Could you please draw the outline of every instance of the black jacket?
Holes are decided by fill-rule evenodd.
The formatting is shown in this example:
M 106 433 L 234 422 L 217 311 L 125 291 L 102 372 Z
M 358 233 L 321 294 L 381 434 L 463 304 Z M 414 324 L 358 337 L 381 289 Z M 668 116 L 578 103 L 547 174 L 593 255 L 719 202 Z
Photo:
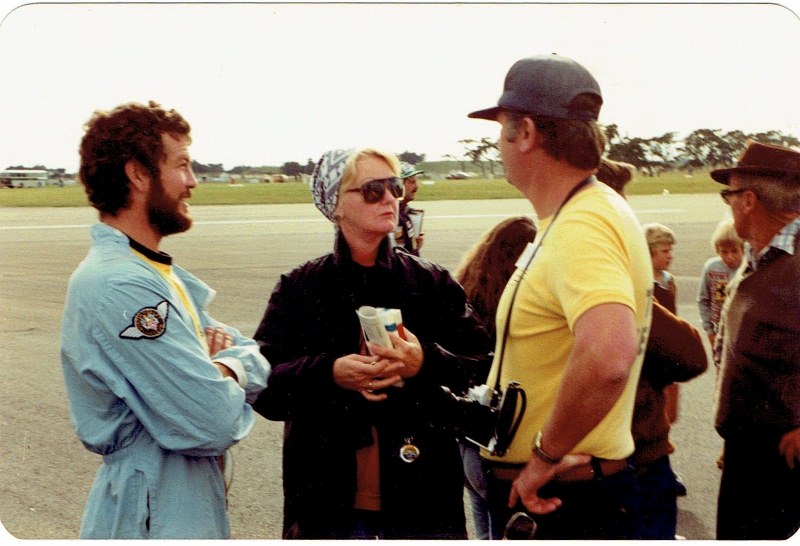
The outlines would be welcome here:
M 375 267 L 366 268 L 354 263 L 343 235 L 338 234 L 334 252 L 311 261 L 282 276 L 274 290 L 255 337 L 272 366 L 267 388 L 253 405 L 257 412 L 269 419 L 286 421 L 283 452 L 284 508 L 283 537 L 308 539 L 347 538 L 355 495 L 356 450 L 372 443 L 371 426 L 378 430 L 381 473 L 381 511 L 387 538 L 466 538 L 463 504 L 463 471 L 455 433 L 446 411 L 441 385 L 462 393 L 471 381 L 484 382 L 491 359 L 489 338 L 467 303 L 463 290 L 444 268 L 389 246 L 388 237 L 383 241 Z M 425 353 L 421 371 L 401 388 L 391 387 L 386 402 L 367 402 L 360 393 L 336 386 L 332 376 L 332 363 L 344 354 L 359 353 L 361 342 L 360 326 L 355 311 L 361 305 L 401 309 L 404 325 L 418 337 Z M 399 449 L 409 440 L 420 449 L 420 456 L 413 464 L 400 461 Z

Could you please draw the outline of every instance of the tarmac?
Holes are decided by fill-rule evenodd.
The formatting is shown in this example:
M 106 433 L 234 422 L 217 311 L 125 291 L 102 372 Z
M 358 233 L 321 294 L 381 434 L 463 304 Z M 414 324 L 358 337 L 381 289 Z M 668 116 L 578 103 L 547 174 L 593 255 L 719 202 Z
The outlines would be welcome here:
M 0 476 L 0 523 L 17 539 L 77 539 L 83 506 L 100 459 L 80 444 L 71 427 L 59 356 L 62 310 L 68 277 L 89 249 L 89 226 L 97 221 L 96 211 L 88 207 L 78 208 L 0 208 L 0 318 L 3 337 L 0 354 L 6 365 L 0 367 Z M 333 227 L 312 205 L 202 206 L 191 209 L 196 223 L 189 232 L 166 238 L 161 248 L 218 291 L 210 310 L 214 317 L 252 335 L 262 315 L 279 274 L 332 249 Z M 723 444 L 713 428 L 714 368 L 681 387 L 680 417 L 670 433 L 677 450 L 672 456 L 673 466 L 687 486 L 688 495 L 679 499 L 678 533 L 687 539 L 713 539 L 719 474 L 715 463 Z M 282 504 L 281 467 L 282 424 L 259 418 L 251 434 L 233 449 L 235 464 L 229 507 L 233 539 L 280 539 Z M 677 277 L 679 314 L 699 327 L 695 295 L 703 262 L 714 255 L 709 240 L 716 224 L 729 212 L 716 194 L 633 196 L 629 202 L 642 223 L 656 221 L 673 228 L 677 237 L 672 273 Z M 464 253 L 483 232 L 510 215 L 533 214 L 529 203 L 521 198 L 508 200 L 415 202 L 415 206 L 425 210 L 423 257 L 454 270 Z

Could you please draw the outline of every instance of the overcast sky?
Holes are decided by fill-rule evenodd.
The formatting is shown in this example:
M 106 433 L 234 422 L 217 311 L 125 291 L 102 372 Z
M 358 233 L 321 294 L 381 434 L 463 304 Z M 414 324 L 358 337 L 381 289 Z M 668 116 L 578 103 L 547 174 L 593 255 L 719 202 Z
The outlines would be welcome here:
M 680 138 L 699 127 L 752 132 L 774 129 L 800 136 L 800 20 L 789 8 L 778 5 L 532 4 L 127 4 L 20 4 L 19 0 L 0 0 L 0 141 L 0 167 L 41 164 L 74 172 L 78 166 L 77 150 L 84 123 L 95 109 L 109 109 L 123 102 L 155 100 L 182 113 L 193 126 L 192 157 L 203 163 L 222 163 L 227 170 L 238 165 L 280 165 L 288 161 L 316 160 L 323 151 L 334 147 L 375 146 L 397 153 L 408 150 L 435 160 L 445 154 L 462 155 L 461 139 L 497 138 L 496 123 L 466 119 L 467 112 L 496 104 L 507 69 L 520 57 L 554 52 L 571 57 L 587 67 L 599 81 L 605 100 L 599 122 L 618 125 L 624 136 L 655 137 L 674 130 Z

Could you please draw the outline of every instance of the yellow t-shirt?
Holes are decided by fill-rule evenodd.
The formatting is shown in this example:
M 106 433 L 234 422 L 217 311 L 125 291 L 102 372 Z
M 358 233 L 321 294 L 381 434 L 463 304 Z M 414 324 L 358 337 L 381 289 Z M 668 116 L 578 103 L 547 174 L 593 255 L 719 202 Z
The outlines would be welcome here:
M 554 405 L 565 366 L 573 346 L 573 329 L 578 318 L 589 309 L 604 303 L 621 303 L 634 310 L 639 331 L 640 350 L 623 393 L 606 417 L 571 451 L 609 459 L 619 459 L 629 456 L 634 450 L 631 428 L 634 400 L 650 324 L 653 275 L 648 247 L 638 222 L 628 204 L 612 190 L 601 184 L 594 184 L 571 199 L 560 212 L 526 272 L 518 268 L 507 285 L 499 303 L 496 320 L 497 332 L 496 356 L 487 383 L 494 386 L 504 330 L 514 287 L 523 279 L 514 301 L 508 339 L 504 349 L 500 384 L 504 389 L 509 380 L 519 381 L 527 396 L 527 408 L 519 428 L 505 456 L 488 458 L 513 463 L 524 463 L 530 459 L 533 437 L 546 423 Z M 540 220 L 534 247 L 538 245 L 552 220 L 553 216 Z

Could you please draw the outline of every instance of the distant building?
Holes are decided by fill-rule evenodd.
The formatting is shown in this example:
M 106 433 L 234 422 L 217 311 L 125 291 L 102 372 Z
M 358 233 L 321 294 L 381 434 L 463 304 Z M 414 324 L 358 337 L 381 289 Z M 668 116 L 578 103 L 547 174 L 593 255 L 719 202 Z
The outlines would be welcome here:
M 18 188 L 41 187 L 48 185 L 49 181 L 49 175 L 47 170 L 31 169 L 9 169 L 0 172 L 0 188 Z
M 216 172 L 197 174 L 195 175 L 198 182 L 218 182 L 229 183 L 231 180 L 231 176 L 229 173 L 222 171 L 224 172 Z

